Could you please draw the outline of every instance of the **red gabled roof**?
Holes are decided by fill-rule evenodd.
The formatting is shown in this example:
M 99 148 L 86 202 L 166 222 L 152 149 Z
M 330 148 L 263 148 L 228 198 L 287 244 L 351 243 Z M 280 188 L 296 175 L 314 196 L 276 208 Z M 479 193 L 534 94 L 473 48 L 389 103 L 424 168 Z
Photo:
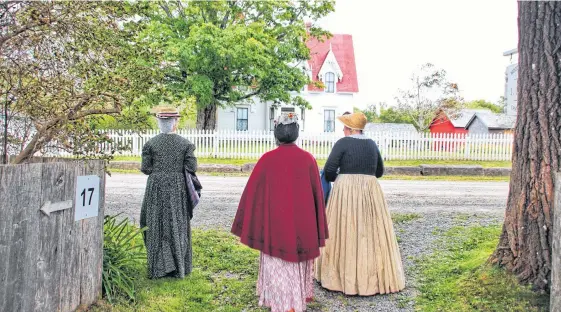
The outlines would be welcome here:
M 317 82 L 318 78 L 318 74 L 324 61 L 326 58 L 330 48 L 330 44 L 336 59 L 343 73 L 343 77 L 341 81 L 336 83 L 336 92 L 358 92 L 358 83 L 353 43 L 352 35 L 342 34 L 334 34 L 332 38 L 325 40 L 321 42 L 315 38 L 311 38 L 306 42 L 307 46 L 310 50 L 311 59 L 308 61 L 312 69 L 312 79 Z M 309 84 L 308 91 L 321 91 L 323 90 L 318 88 Z

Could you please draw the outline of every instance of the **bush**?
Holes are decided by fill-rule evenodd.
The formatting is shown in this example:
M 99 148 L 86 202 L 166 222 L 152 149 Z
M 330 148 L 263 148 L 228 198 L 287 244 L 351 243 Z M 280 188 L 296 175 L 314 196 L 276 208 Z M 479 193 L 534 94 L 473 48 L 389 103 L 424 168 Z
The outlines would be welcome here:
M 129 300 L 133 301 L 136 299 L 135 286 L 135 278 L 138 274 L 139 269 L 144 265 L 146 256 L 141 234 L 148 228 L 140 229 L 130 224 L 127 219 L 117 222 L 116 216 L 106 216 L 104 220 L 104 247 L 102 280 L 103 294 L 111 304 L 117 296 L 122 296 Z

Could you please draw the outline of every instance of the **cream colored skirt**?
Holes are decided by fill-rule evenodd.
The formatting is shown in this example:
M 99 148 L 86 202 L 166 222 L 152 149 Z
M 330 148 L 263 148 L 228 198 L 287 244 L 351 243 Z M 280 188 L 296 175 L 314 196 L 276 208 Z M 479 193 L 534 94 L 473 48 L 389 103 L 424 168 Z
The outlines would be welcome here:
M 334 291 L 339 291 L 349 295 L 358 295 L 365 296 L 398 292 L 406 287 L 402 262 L 390 214 L 381 188 L 377 179 L 373 176 L 352 174 L 353 175 L 339 175 L 328 200 L 327 215 L 329 238 L 321 252 L 321 256 L 315 261 L 315 277 L 324 288 Z

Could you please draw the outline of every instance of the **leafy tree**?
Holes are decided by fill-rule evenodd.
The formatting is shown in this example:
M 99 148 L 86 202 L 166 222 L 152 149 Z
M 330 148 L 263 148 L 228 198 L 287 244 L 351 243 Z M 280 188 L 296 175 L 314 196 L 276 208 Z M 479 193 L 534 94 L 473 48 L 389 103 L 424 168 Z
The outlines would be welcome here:
M 376 104 L 372 104 L 367 107 L 367 108 L 363 110 L 358 110 L 360 111 L 366 115 L 368 122 L 378 122 L 379 120 L 379 118 L 377 112 L 377 108 Z
M 387 108 L 382 108 L 381 111 L 378 121 L 382 123 L 406 123 L 415 125 L 415 124 L 412 119 L 410 114 L 407 112 L 391 107 Z
M 304 41 L 309 36 L 320 38 L 330 35 L 319 27 L 306 28 L 305 19 L 315 20 L 326 15 L 334 10 L 334 0 L 294 1 L 283 0 L 275 1 L 180 1 L 171 2 L 149 2 L 142 15 L 143 20 L 147 25 L 139 38 L 139 42 L 149 42 L 162 53 L 161 66 L 165 76 L 165 86 L 171 97 L 195 96 L 197 103 L 197 127 L 201 129 L 215 129 L 217 108 L 251 100 L 255 98 L 275 104 L 286 103 L 309 108 L 309 104 L 302 97 L 291 95 L 291 91 L 300 91 L 309 80 L 301 65 L 311 57 Z
M 7 162 L 8 143 L 18 141 L 20 148 L 16 150 L 15 163 L 21 163 L 39 151 L 45 151 L 50 148 L 62 148 L 73 152 L 78 155 L 99 154 L 98 145 L 110 139 L 90 127 L 93 120 L 110 115 L 120 120 L 135 123 L 140 129 L 146 122 L 148 114 L 139 109 L 142 101 L 137 99 L 151 87 L 151 81 L 158 78 L 157 64 L 146 62 L 153 53 L 147 45 L 131 43 L 134 33 L 126 27 L 135 15 L 135 7 L 123 2 L 51 1 L 10 1 L 0 3 L 0 19 L 3 25 L 0 35 L 0 94 L 3 134 L 3 161 Z M 22 126 L 28 126 L 25 137 L 20 136 Z M 25 121 L 21 123 L 8 124 L 17 119 Z
M 465 105 L 466 108 L 473 109 L 486 109 L 490 110 L 495 113 L 502 113 L 504 110 L 504 106 L 503 106 L 482 100 L 474 100 L 476 101 L 467 102 Z
M 428 129 L 431 122 L 439 111 L 445 110 L 448 116 L 452 116 L 456 114 L 461 107 L 462 100 L 459 95 L 458 84 L 448 81 L 446 71 L 442 69 L 438 69 L 432 64 L 428 63 L 421 66 L 420 69 L 413 74 L 410 80 L 411 84 L 408 89 L 398 91 L 399 95 L 396 98 L 397 104 L 397 109 L 402 113 L 409 115 L 411 121 L 419 131 L 424 131 Z
M 536 290 L 547 290 L 550 284 L 552 261 L 552 226 L 554 199 L 554 172 L 561 172 L 561 139 L 559 135 L 561 131 L 561 92 L 560 86 L 561 68 L 561 1 L 519 1 L 518 6 L 519 16 L 518 20 L 519 34 L 518 111 L 514 137 L 513 160 L 510 188 L 502 234 L 492 261 L 502 265 L 515 274 L 520 281 L 531 284 Z

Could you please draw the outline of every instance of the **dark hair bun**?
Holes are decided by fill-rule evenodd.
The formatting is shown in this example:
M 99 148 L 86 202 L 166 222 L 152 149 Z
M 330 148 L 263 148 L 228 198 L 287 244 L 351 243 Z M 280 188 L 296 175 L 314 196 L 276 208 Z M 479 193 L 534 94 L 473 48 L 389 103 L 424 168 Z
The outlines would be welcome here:
M 299 133 L 299 127 L 298 123 L 293 123 L 285 125 L 283 124 L 279 124 L 275 127 L 274 132 L 275 138 L 281 143 L 290 143 L 294 142 L 298 139 Z

